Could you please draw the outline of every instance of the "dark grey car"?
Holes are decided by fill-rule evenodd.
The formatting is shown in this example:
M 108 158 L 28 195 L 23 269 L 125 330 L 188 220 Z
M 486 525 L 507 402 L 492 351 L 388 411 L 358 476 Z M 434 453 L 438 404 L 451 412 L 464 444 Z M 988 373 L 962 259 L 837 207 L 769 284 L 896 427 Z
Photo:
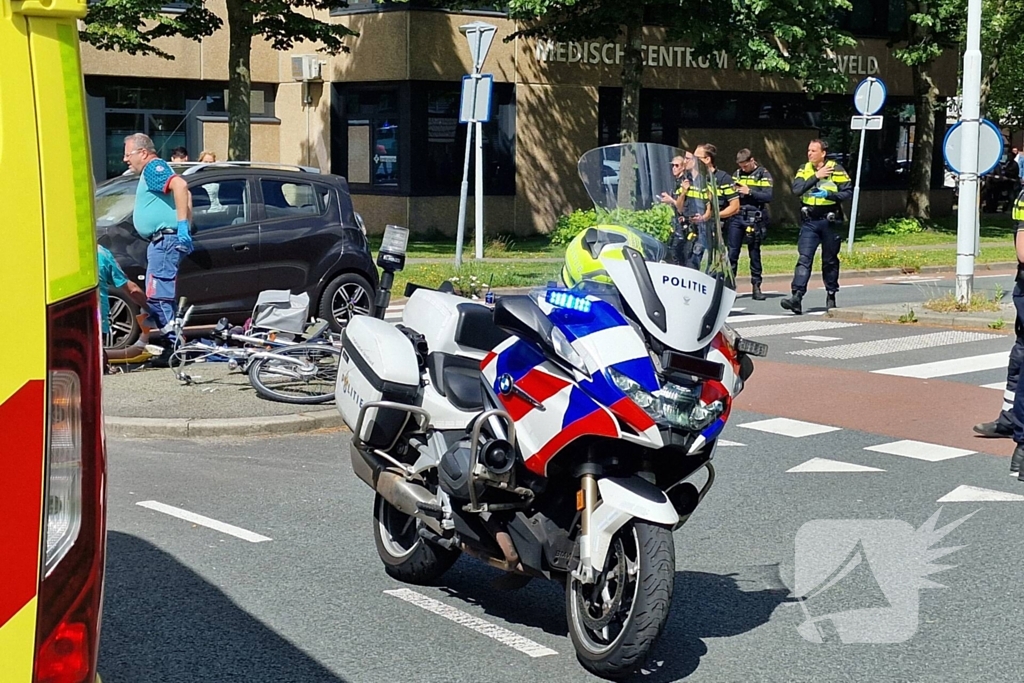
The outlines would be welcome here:
M 198 325 L 212 324 L 224 316 L 240 325 L 251 313 L 260 290 L 277 289 L 310 295 L 310 314 L 329 320 L 333 328 L 339 331 L 353 314 L 371 314 L 379 277 L 369 250 L 362 221 L 354 210 L 345 178 L 298 167 L 228 162 L 209 164 L 172 164 L 187 181 L 192 198 L 194 251 L 180 263 L 177 292 L 196 307 L 191 322 Z M 136 233 L 131 222 L 138 176 L 121 176 L 101 184 L 96 191 L 97 241 L 110 250 L 128 277 L 143 287 L 148 243 Z M 115 349 L 132 343 L 138 336 L 135 305 L 113 292 L 111 298 L 111 331 L 104 345 Z

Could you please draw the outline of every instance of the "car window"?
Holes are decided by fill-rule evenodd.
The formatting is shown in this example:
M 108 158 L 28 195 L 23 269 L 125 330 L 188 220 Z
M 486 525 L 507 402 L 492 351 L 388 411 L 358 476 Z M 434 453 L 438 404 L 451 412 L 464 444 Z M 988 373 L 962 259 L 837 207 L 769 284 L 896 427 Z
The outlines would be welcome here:
M 97 227 L 109 227 L 117 225 L 128 219 L 133 214 L 138 181 L 131 182 L 117 181 L 103 185 L 97 188 L 95 198 L 97 222 Z
M 193 208 L 193 227 L 197 232 L 250 222 L 247 182 L 241 179 L 211 181 L 191 186 L 190 190 Z
M 268 219 L 309 215 L 319 215 L 322 207 L 317 198 L 317 192 L 312 184 L 266 179 L 261 179 L 261 187 L 266 214 Z

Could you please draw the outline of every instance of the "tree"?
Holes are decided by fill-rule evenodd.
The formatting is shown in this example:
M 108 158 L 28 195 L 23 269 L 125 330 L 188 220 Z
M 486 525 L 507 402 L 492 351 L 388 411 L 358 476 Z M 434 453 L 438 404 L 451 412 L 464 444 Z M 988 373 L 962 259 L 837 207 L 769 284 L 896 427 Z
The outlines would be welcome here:
M 1013 132 L 1024 129 L 1024 46 L 1018 38 L 1024 31 L 1024 0 L 986 0 L 983 7 L 982 45 L 983 55 L 983 71 L 981 89 L 981 114 Z
M 699 56 L 709 56 L 718 51 L 726 51 L 739 67 L 800 79 L 808 93 L 845 88 L 847 78 L 837 70 L 829 56 L 834 50 L 855 45 L 853 38 L 835 28 L 835 11 L 852 8 L 847 0 L 802 0 L 798 3 L 773 3 L 768 0 L 733 0 L 730 4 L 708 0 L 636 0 L 624 3 L 619 0 L 508 0 L 509 16 L 527 23 L 509 38 L 530 37 L 567 41 L 623 38 L 621 121 L 621 141 L 636 141 L 639 133 L 639 98 L 644 67 L 642 38 L 645 19 L 653 15 L 666 30 L 668 40 L 688 43 Z
M 345 0 L 226 0 L 229 35 L 229 68 L 228 111 L 229 129 L 228 160 L 249 160 L 251 149 L 250 110 L 251 76 L 250 63 L 252 37 L 263 37 L 277 50 L 290 50 L 296 42 L 308 41 L 321 44 L 317 50 L 331 55 L 349 51 L 343 39 L 358 34 L 343 25 L 323 22 L 313 16 L 314 12 L 347 7 Z M 206 8 L 203 0 L 184 0 L 185 10 L 179 15 L 169 15 L 161 11 L 166 4 L 166 0 L 100 0 L 90 4 L 81 38 L 99 49 L 124 51 L 129 54 L 152 54 L 169 59 L 174 58 L 151 43 L 156 39 L 176 34 L 196 41 L 209 36 L 222 26 L 222 20 Z
M 906 0 L 908 18 L 904 27 L 903 46 L 894 51 L 894 56 L 911 68 L 914 94 L 915 132 L 906 208 L 906 216 L 928 220 L 931 216 L 930 195 L 936 124 L 934 119 L 939 111 L 938 94 L 932 71 L 933 63 L 945 50 L 957 48 L 963 38 L 966 20 L 966 2 L 962 0 Z

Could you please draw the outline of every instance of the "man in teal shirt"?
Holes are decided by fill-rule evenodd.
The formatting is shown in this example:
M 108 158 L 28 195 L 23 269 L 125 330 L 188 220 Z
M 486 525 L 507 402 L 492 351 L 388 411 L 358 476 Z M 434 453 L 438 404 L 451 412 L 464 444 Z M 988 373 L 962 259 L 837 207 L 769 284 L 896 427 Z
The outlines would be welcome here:
M 143 311 L 147 307 L 147 298 L 141 289 L 127 278 L 109 250 L 102 246 L 97 245 L 98 285 L 100 305 L 100 312 L 102 332 L 106 335 L 110 331 L 109 308 L 109 294 L 111 290 L 117 290 L 137 304 Z
M 190 196 L 186 181 L 172 171 L 168 163 L 158 157 L 151 138 L 138 132 L 125 138 L 124 159 L 134 174 L 140 175 L 133 217 L 134 226 L 139 235 L 150 242 L 147 251 L 146 293 L 149 308 L 158 328 L 164 332 L 169 342 L 168 351 L 173 347 L 173 334 L 170 327 L 173 320 L 177 272 L 181 258 L 192 251 L 192 241 L 190 231 Z

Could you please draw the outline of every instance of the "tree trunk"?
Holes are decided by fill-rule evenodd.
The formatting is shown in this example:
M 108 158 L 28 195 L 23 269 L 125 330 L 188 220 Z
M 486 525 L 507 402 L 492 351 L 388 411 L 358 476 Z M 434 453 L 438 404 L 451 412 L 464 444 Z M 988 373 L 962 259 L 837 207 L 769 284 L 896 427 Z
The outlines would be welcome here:
M 635 8 L 627 11 L 625 30 L 625 41 L 621 74 L 622 86 L 620 142 L 624 143 L 637 142 L 639 135 L 639 105 L 643 71 L 643 52 L 642 48 L 643 28 L 642 3 L 634 3 Z
M 229 29 L 229 64 L 228 123 L 229 130 L 228 147 L 228 160 L 250 161 L 251 149 L 251 128 L 250 111 L 251 79 L 250 64 L 253 17 L 246 0 L 227 0 L 227 10 Z
M 931 62 L 912 67 L 914 91 L 915 135 L 906 209 L 906 216 L 923 219 L 930 219 L 930 195 L 936 123 L 938 92 L 930 72 Z

